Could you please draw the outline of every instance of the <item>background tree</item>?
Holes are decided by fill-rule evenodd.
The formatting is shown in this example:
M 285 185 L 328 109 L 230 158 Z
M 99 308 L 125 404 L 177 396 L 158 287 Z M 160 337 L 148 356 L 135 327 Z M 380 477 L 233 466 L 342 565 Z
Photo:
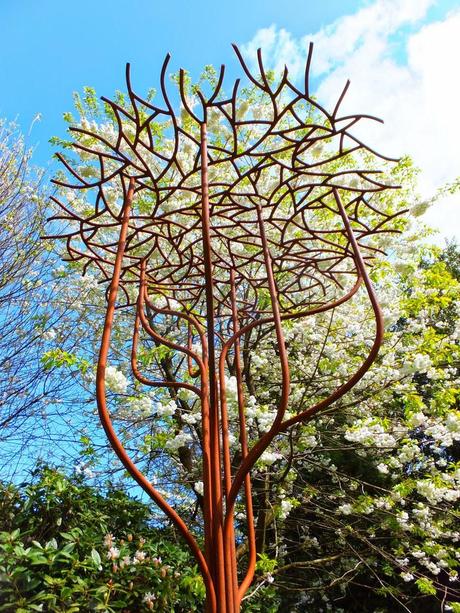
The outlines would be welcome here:
M 310 426 L 288 456 L 291 468 L 283 480 L 281 497 L 267 497 L 268 520 L 264 525 L 266 554 L 275 563 L 274 572 L 288 610 L 302 610 L 304 606 L 329 607 L 333 610 L 386 610 L 390 597 L 398 610 L 421 611 L 448 610 L 459 597 L 458 569 L 458 514 L 455 504 L 459 497 L 458 449 L 459 433 L 458 388 L 459 377 L 458 316 L 459 286 L 449 269 L 459 254 L 452 246 L 441 255 L 437 249 L 421 249 L 415 240 L 412 245 L 402 242 L 397 249 L 399 257 L 391 262 L 380 281 L 380 295 L 391 297 L 387 302 L 388 332 L 380 360 L 367 380 L 344 401 L 338 412 L 323 417 Z M 327 373 L 337 360 L 354 358 L 339 347 L 334 336 L 325 343 L 321 367 Z M 279 469 L 274 471 L 272 478 L 276 483 L 284 468 L 280 459 Z M 297 330 L 298 340 L 305 346 L 305 331 Z
M 43 172 L 31 166 L 32 151 L 27 149 L 22 136 L 15 125 L 0 121 L 0 362 L 0 464 L 3 478 L 25 470 L 41 455 L 45 458 L 51 445 L 55 454 L 63 454 L 74 441 L 66 428 L 66 403 L 76 404 L 78 394 L 73 385 L 73 373 L 70 369 L 76 370 L 72 350 L 78 341 L 69 334 L 75 319 L 75 303 L 69 319 L 69 297 L 56 291 L 56 282 L 64 272 L 58 268 L 51 244 L 41 239 L 48 213 L 47 192 L 43 186 Z M 55 371 L 56 365 L 68 364 L 68 370 Z M 80 290 L 78 296 L 84 298 Z

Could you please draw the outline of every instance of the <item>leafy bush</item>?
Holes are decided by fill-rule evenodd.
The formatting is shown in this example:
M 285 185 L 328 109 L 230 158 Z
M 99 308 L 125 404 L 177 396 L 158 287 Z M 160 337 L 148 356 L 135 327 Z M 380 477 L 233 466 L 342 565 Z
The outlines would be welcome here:
M 47 467 L 41 467 L 34 472 L 31 482 L 18 487 L 10 484 L 0 484 L 0 611 L 22 613 L 36 611 L 71 612 L 82 611 L 122 611 L 126 613 L 145 610 L 179 612 L 202 611 L 204 598 L 204 585 L 193 560 L 172 531 L 156 528 L 151 525 L 149 507 L 127 495 L 124 491 L 109 486 L 105 495 L 82 483 L 82 477 L 66 477 L 58 471 Z

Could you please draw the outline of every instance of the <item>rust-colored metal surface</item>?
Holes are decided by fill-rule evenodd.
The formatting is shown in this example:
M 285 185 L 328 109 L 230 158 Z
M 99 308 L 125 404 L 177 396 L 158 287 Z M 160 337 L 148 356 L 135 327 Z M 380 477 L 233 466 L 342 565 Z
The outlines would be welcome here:
M 176 526 L 191 548 L 206 583 L 208 612 L 236 613 L 255 575 L 256 547 L 251 478 L 254 465 L 276 436 L 330 406 L 352 388 L 372 365 L 383 337 L 382 315 L 366 269 L 378 250 L 366 239 L 386 230 L 394 215 L 379 211 L 377 194 L 390 187 L 375 170 L 366 170 L 366 159 L 378 156 L 353 135 L 353 128 L 365 115 L 341 115 L 340 108 L 348 83 L 332 112 L 327 112 L 309 93 L 310 47 L 302 89 L 289 80 L 287 68 L 278 83 L 273 83 L 258 52 L 258 73 L 253 75 L 236 47 L 235 51 L 250 87 L 242 97 L 238 79 L 229 94 L 224 94 L 224 66 L 210 93 L 189 89 L 185 73 L 181 70 L 175 95 L 169 96 L 166 78 L 169 55 L 161 70 L 161 105 L 141 98 L 132 89 L 128 65 L 126 103 L 104 100 L 113 114 L 116 129 L 108 136 L 95 126 L 74 127 L 76 152 L 93 161 L 96 178 L 81 174 L 68 158 L 60 157 L 73 181 L 56 180 L 63 189 L 82 190 L 93 205 L 93 211 L 83 214 L 55 198 L 62 212 L 53 219 L 64 220 L 69 259 L 83 263 L 85 271 L 94 265 L 107 283 L 107 310 L 97 369 L 97 400 L 100 418 L 113 449 L 131 475 Z M 204 550 L 178 514 L 133 463 L 116 434 L 107 405 L 105 379 L 114 317 L 116 312 L 133 326 L 131 361 L 133 374 L 142 385 L 167 389 L 174 400 L 183 389 L 197 397 L 201 407 L 199 433 L 202 458 Z M 297 414 L 288 413 L 291 369 L 282 323 L 329 311 L 352 299 L 358 291 L 366 291 L 375 319 L 375 337 L 366 359 L 352 375 L 328 396 Z M 243 353 L 256 349 L 257 333 L 263 329 L 276 339 L 280 387 L 276 414 L 270 427 L 256 440 L 248 439 L 246 421 L 247 389 Z M 174 373 L 154 380 L 139 367 L 138 354 L 143 337 L 174 352 Z M 246 532 L 235 535 L 234 511 L 237 499 L 245 501 Z M 248 540 L 246 568 L 237 568 L 236 538 Z M 237 410 L 228 415 L 228 376 L 236 378 Z M 173 322 L 174 334 L 166 333 L 164 321 Z M 239 452 L 232 452 L 231 440 L 238 440 Z M 173 101 L 179 99 L 180 111 L 175 111 Z

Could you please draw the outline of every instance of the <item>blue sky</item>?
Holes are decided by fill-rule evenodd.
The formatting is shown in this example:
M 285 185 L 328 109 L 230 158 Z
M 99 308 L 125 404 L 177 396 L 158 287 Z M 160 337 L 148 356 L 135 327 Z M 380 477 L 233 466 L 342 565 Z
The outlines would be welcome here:
M 326 40 L 345 21 L 348 25 L 348 32 L 358 25 L 367 8 L 371 19 L 382 21 L 372 7 L 380 6 L 382 13 L 395 15 L 394 21 L 384 33 L 387 51 L 396 65 L 403 66 L 407 61 L 409 37 L 427 25 L 445 20 L 460 6 L 459 0 L 327 0 L 320 2 L 301 0 L 237 0 L 232 3 L 178 0 L 158 3 L 153 0 L 107 1 L 81 0 L 77 3 L 54 0 L 23 0 L 19 2 L 4 0 L 0 4 L 0 19 L 3 26 L 0 41 L 0 117 L 18 120 L 24 132 L 28 133 L 34 117 L 40 112 L 42 119 L 34 124 L 28 139 L 36 148 L 34 160 L 41 165 L 49 164 L 52 151 L 48 144 L 49 137 L 63 132 L 62 112 L 72 109 L 71 93 L 92 84 L 100 95 L 111 96 L 115 89 L 123 87 L 125 61 L 132 62 L 135 87 L 140 93 L 156 85 L 160 67 L 166 51 L 173 54 L 172 70 L 182 65 L 196 75 L 205 64 L 229 63 L 231 68 L 236 66 L 230 44 L 236 42 L 249 47 L 259 34 L 272 27 L 277 35 L 283 31 L 299 44 L 307 38 L 326 32 Z M 330 70 L 318 75 L 318 82 L 330 78 Z M 296 61 L 286 53 L 286 62 Z M 351 62 L 343 62 L 345 70 Z M 336 68 L 341 66 L 335 57 Z M 361 32 L 361 42 L 366 36 Z M 366 112 L 376 112 L 372 107 Z
M 169 51 L 173 56 L 172 67 L 183 66 L 197 75 L 204 64 L 219 64 L 234 60 L 230 44 L 248 42 L 260 28 L 276 23 L 297 35 L 316 30 L 363 3 L 353 1 L 333 0 L 321 4 L 314 2 L 306 9 L 307 3 L 301 0 L 289 0 L 287 10 L 280 10 L 279 0 L 239 0 L 226 5 L 232 10 L 226 10 L 221 2 L 176 0 L 159 2 L 153 0 L 107 1 L 82 0 L 78 2 L 64 2 L 56 0 L 25 0 L 18 2 L 4 0 L 0 4 L 0 20 L 3 25 L 0 40 L 0 117 L 17 118 L 26 133 L 36 113 L 40 112 L 43 118 L 41 124 L 35 123 L 30 141 L 39 144 L 36 153 L 36 161 L 44 165 L 51 155 L 46 143 L 50 136 L 63 130 L 62 112 L 72 108 L 71 93 L 87 85 L 93 85 L 100 95 L 110 96 L 115 89 L 123 87 L 125 62 L 131 61 L 137 90 L 141 91 L 155 85 L 164 56 Z

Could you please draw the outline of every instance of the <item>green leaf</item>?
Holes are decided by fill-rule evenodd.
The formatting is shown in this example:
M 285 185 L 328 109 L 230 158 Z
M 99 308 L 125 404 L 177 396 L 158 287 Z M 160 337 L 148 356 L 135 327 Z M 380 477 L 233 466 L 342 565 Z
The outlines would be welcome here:
M 52 368 L 69 367 L 75 365 L 77 361 L 77 357 L 59 348 L 55 348 L 44 353 L 41 359 L 43 366 L 45 370 L 51 370 Z
M 46 548 L 58 549 L 58 544 L 55 538 L 54 537 L 51 539 L 45 544 Z
M 100 555 L 97 551 L 97 550 L 93 548 L 91 552 L 91 557 L 97 567 L 99 567 L 101 564 L 101 559 Z
M 20 537 L 20 530 L 19 528 L 14 530 L 10 533 L 10 540 L 13 541 Z
M 433 583 L 430 579 L 426 578 L 421 578 L 416 581 L 416 584 L 419 590 L 422 594 L 435 596 L 436 594 L 436 589 L 433 584 Z

